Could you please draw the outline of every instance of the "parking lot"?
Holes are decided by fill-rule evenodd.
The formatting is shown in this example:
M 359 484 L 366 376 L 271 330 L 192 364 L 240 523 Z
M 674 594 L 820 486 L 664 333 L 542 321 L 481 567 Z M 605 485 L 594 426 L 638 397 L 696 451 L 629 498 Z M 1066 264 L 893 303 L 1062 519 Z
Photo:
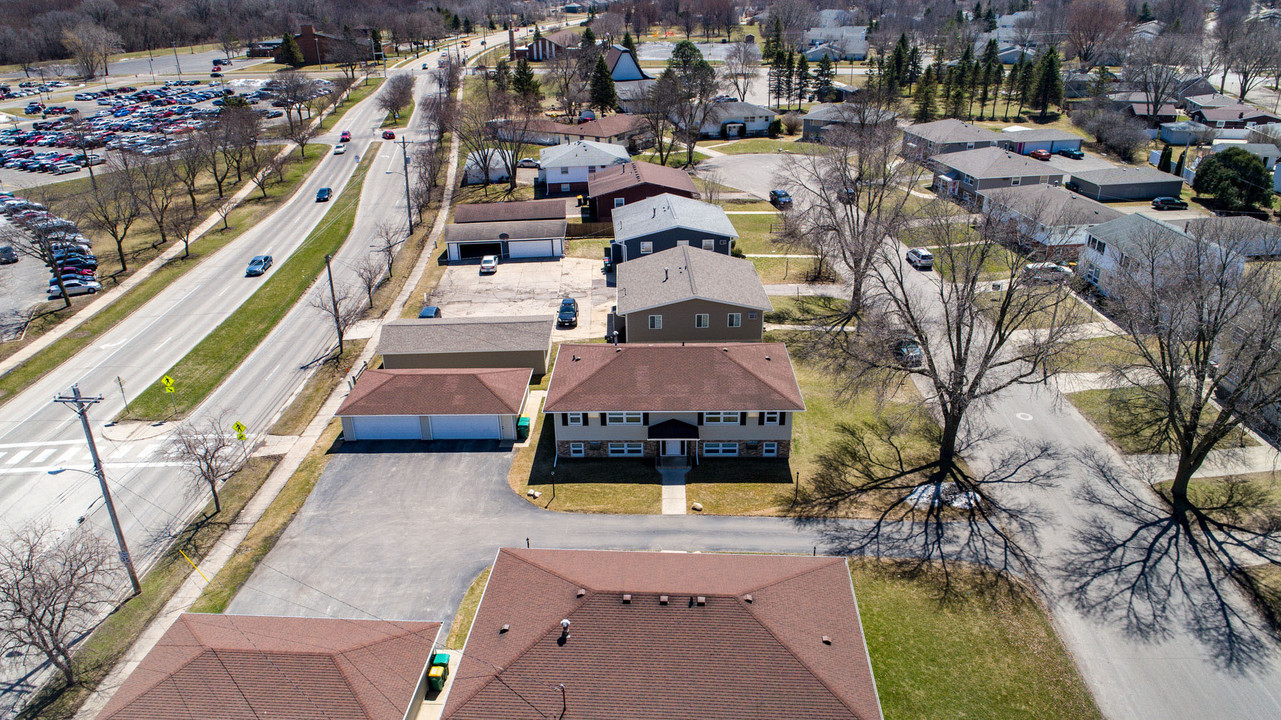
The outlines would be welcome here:
M 19 262 L 0 266 L 0 338 L 7 340 L 14 336 L 19 330 L 25 311 L 47 300 L 47 284 L 50 276 L 48 269 L 35 258 L 20 256 Z
M 608 288 L 599 260 L 566 257 L 559 260 L 531 261 L 508 261 L 500 264 L 497 273 L 480 276 L 477 265 L 458 265 L 447 268 L 429 303 L 440 306 L 443 317 L 555 315 L 561 298 L 570 297 L 579 301 L 580 319 L 578 327 L 554 331 L 553 338 L 558 341 L 604 337 L 608 312 L 615 302 L 614 289 Z

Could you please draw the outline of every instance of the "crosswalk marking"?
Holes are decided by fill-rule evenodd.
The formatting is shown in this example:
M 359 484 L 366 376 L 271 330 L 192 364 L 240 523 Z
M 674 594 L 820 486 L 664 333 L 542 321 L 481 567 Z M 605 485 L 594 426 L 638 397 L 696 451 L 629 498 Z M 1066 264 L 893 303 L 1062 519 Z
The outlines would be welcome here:
M 31 454 L 32 450 L 25 450 L 17 452 L 11 457 L 5 461 L 5 464 L 10 465 L 15 465 L 22 461 L 27 456 Z
M 45 461 L 58 450 L 55 448 L 49 448 L 40 452 L 37 456 L 33 458 L 33 462 L 37 463 L 41 463 Z
M 8 450 L 0 450 L 0 475 L 46 472 L 60 468 L 89 468 L 91 458 L 87 445 L 82 442 L 69 444 L 62 441 L 52 441 L 48 443 L 29 443 L 24 446 L 14 445 Z M 171 443 L 158 439 L 113 443 L 109 442 L 99 446 L 99 454 L 104 464 L 120 468 L 172 466 L 176 464 L 167 453 Z
M 59 457 L 55 464 L 58 465 L 64 465 L 79 453 L 80 448 L 76 447 L 71 447 Z

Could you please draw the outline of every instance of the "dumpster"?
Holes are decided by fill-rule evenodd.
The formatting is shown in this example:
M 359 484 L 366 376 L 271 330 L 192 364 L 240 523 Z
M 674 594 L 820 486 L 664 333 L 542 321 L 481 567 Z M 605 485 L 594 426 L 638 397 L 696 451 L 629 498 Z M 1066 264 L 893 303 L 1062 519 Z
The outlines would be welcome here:
M 530 428 L 530 418 L 526 416 L 520 416 L 517 420 L 517 431 L 518 439 L 523 440 L 529 438 Z

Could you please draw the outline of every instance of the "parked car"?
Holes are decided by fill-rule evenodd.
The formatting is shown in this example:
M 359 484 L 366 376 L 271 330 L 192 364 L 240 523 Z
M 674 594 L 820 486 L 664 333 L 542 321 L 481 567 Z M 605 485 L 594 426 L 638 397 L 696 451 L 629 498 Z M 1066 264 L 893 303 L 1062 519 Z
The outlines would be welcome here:
M 1032 283 L 1060 283 L 1069 281 L 1073 274 L 1069 268 L 1050 262 L 1027 263 L 1022 270 L 1022 274 L 1025 280 Z
M 487 255 L 482 258 L 479 271 L 482 274 L 489 274 L 496 273 L 498 264 L 498 257 L 494 255 Z
M 578 316 L 579 310 L 577 301 L 572 298 L 562 298 L 558 311 L 556 323 L 557 327 L 576 327 L 578 322 Z
M 98 266 L 97 258 L 77 255 L 71 256 L 55 257 L 55 261 L 59 267 L 65 270 L 67 268 L 74 268 L 96 270 Z
M 910 369 L 918 368 L 924 365 L 924 354 L 921 345 L 913 338 L 901 338 L 894 343 L 892 350 L 895 361 L 901 366 Z
M 845 204 L 854 204 L 857 200 L 857 191 L 852 187 L 845 186 L 840 189 L 838 197 L 839 201 Z
M 14 248 L 10 246 L 0 246 L 0 265 L 17 263 L 20 260 L 18 254 Z
M 333 154 L 336 155 L 342 155 L 346 153 L 347 146 L 341 144 L 336 146 L 335 146 Z
M 1085 157 L 1084 153 L 1078 149 L 1065 148 L 1057 151 L 1057 154 L 1066 158 L 1079 160 Z
M 1151 206 L 1157 210 L 1185 210 L 1189 208 L 1188 203 L 1179 199 L 1172 197 L 1157 197 L 1151 201 Z
M 1080 187 L 1078 183 L 1074 181 L 1068 181 L 1064 183 L 1064 187 L 1069 190 L 1073 192 L 1080 192 Z
M 792 203 L 792 199 L 789 193 L 783 190 L 771 190 L 769 194 L 769 202 L 777 208 L 782 209 L 791 207 Z
M 245 273 L 246 277 L 261 276 L 272 266 L 273 261 L 271 255 L 261 255 L 253 258 L 248 265 Z
M 1042 149 L 1034 150 L 1029 153 L 1029 157 L 1043 161 L 1047 161 L 1052 157 L 1049 151 Z
M 418 317 L 421 319 L 433 319 L 442 317 L 441 309 L 437 306 L 431 305 L 425 305 L 420 311 Z
M 352 138 L 350 131 L 342 131 L 340 138 L 340 142 L 349 142 Z
M 71 279 L 69 280 L 64 280 L 63 286 L 68 296 L 74 296 L 86 294 L 94 294 L 101 289 L 101 285 L 97 281 L 90 279 Z M 48 290 L 49 299 L 58 299 L 63 297 L 63 294 L 55 283 Z
M 540 164 L 539 160 L 532 158 L 523 158 L 518 161 L 517 166 L 520 168 L 539 168 Z
M 224 75 L 220 72 L 211 72 L 210 75 L 211 78 L 220 78 Z
M 382 139 L 387 140 L 395 139 L 395 135 L 394 131 L 390 130 L 384 130 L 382 134 Z
M 931 253 L 927 250 L 919 248 L 911 248 L 906 254 L 906 261 L 913 267 L 919 270 L 928 270 L 932 269 L 934 259 Z
M 327 187 L 318 190 L 316 197 L 316 202 L 326 202 L 330 200 L 332 196 L 332 189 Z

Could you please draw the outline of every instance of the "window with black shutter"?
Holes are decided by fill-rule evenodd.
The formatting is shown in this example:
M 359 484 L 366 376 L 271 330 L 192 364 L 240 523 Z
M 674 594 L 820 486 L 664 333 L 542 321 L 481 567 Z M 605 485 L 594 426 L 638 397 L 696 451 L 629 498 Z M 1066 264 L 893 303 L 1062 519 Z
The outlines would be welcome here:
M 740 425 L 747 425 L 747 414 L 748 413 L 744 412 L 739 413 L 740 419 Z
M 608 422 L 607 413 L 600 413 L 600 420 L 602 426 L 607 426 Z

